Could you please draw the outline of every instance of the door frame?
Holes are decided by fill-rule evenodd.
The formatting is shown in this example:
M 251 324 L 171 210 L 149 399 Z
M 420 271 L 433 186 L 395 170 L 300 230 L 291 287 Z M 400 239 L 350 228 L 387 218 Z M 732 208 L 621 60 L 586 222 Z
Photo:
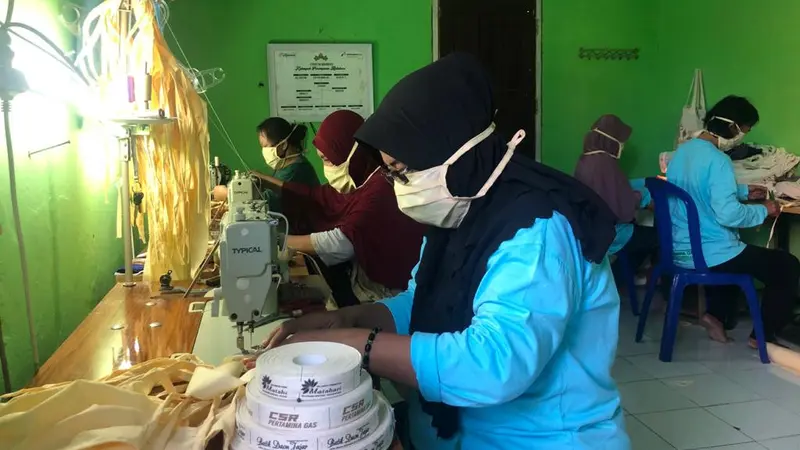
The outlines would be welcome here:
M 533 127 L 535 136 L 535 160 L 541 162 L 541 137 L 542 123 L 541 119 L 542 109 L 541 93 L 542 91 L 542 16 L 542 0 L 535 0 L 535 24 L 536 28 L 535 59 L 535 116 Z M 435 61 L 439 59 L 439 10 L 440 0 L 432 0 L 431 16 L 432 44 L 432 60 Z

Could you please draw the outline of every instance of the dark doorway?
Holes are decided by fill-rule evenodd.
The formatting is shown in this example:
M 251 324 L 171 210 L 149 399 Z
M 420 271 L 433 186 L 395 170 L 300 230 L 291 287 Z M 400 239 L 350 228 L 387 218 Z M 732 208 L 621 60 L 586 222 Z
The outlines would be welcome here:
M 519 129 L 524 129 L 528 135 L 516 152 L 535 158 L 536 126 L 536 54 L 537 25 L 536 0 L 439 0 L 438 20 L 439 55 L 444 56 L 454 51 L 470 52 L 482 61 L 492 76 L 497 112 L 496 123 L 501 134 L 509 138 Z

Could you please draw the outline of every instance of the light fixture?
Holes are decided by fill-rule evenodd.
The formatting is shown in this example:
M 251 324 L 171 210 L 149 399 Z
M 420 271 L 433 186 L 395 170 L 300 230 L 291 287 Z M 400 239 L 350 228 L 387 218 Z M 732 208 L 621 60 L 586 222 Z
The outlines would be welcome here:
M 14 54 L 11 48 L 11 38 L 7 27 L 3 26 L 0 30 L 0 100 L 7 101 L 12 100 L 15 96 L 28 90 L 28 84 L 23 73 L 12 66 L 12 62 Z

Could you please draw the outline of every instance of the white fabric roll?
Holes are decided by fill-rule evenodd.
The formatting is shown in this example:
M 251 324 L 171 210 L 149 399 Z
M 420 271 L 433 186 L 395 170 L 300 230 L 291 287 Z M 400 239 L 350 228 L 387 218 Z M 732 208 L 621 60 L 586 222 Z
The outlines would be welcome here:
M 372 405 L 374 401 L 371 376 L 365 371 L 361 375 L 361 382 L 355 389 L 344 395 L 335 398 L 309 401 L 297 400 L 279 400 L 260 394 L 258 379 L 248 384 L 246 399 L 247 408 L 255 422 L 267 427 L 279 429 L 299 431 L 304 430 L 325 430 L 335 428 L 353 422 L 362 416 Z
M 379 393 L 375 391 L 375 401 L 371 408 L 357 420 L 343 426 L 328 430 L 306 431 L 298 431 L 278 430 L 260 426 L 252 419 L 243 402 L 237 406 L 237 426 L 234 447 L 246 448 L 291 449 L 301 448 L 305 450 L 335 450 L 355 448 L 362 448 L 355 444 L 367 445 L 376 440 L 385 433 L 386 425 L 380 420 L 386 418 L 391 407 L 386 399 Z
M 361 378 L 361 357 L 360 352 L 346 345 L 326 342 L 303 342 L 280 347 L 267 351 L 257 359 L 256 365 L 258 392 L 271 398 L 296 401 L 320 400 L 338 397 L 348 393 L 358 386 Z

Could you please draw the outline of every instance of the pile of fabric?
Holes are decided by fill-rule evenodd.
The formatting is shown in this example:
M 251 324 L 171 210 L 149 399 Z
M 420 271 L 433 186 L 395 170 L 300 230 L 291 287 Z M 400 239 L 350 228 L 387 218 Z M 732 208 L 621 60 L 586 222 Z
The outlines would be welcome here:
M 759 149 L 762 153 L 733 162 L 738 184 L 751 184 L 767 186 L 772 189 L 777 181 L 788 174 L 792 173 L 800 162 L 800 156 L 788 152 L 783 148 L 766 145 L 749 145 L 754 148 Z M 664 152 L 659 155 L 660 172 L 666 174 L 668 165 L 674 152 Z
M 762 153 L 742 160 L 734 161 L 734 164 L 737 180 L 741 184 L 754 184 L 771 186 L 776 180 L 792 172 L 800 162 L 800 157 L 794 154 L 788 152 L 783 148 L 779 148 L 772 146 L 752 146 L 762 150 Z
M 177 355 L 171 358 L 155 359 L 112 374 L 97 381 L 82 380 L 22 390 L 2 397 L 8 403 L 0 404 L 0 441 L 4 450 L 55 449 L 79 450 L 98 449 L 127 449 L 148 450 L 228 448 L 235 432 L 234 400 L 244 395 L 244 386 L 250 373 L 244 374 L 244 364 L 234 359 L 216 368 L 208 366 L 192 355 Z

